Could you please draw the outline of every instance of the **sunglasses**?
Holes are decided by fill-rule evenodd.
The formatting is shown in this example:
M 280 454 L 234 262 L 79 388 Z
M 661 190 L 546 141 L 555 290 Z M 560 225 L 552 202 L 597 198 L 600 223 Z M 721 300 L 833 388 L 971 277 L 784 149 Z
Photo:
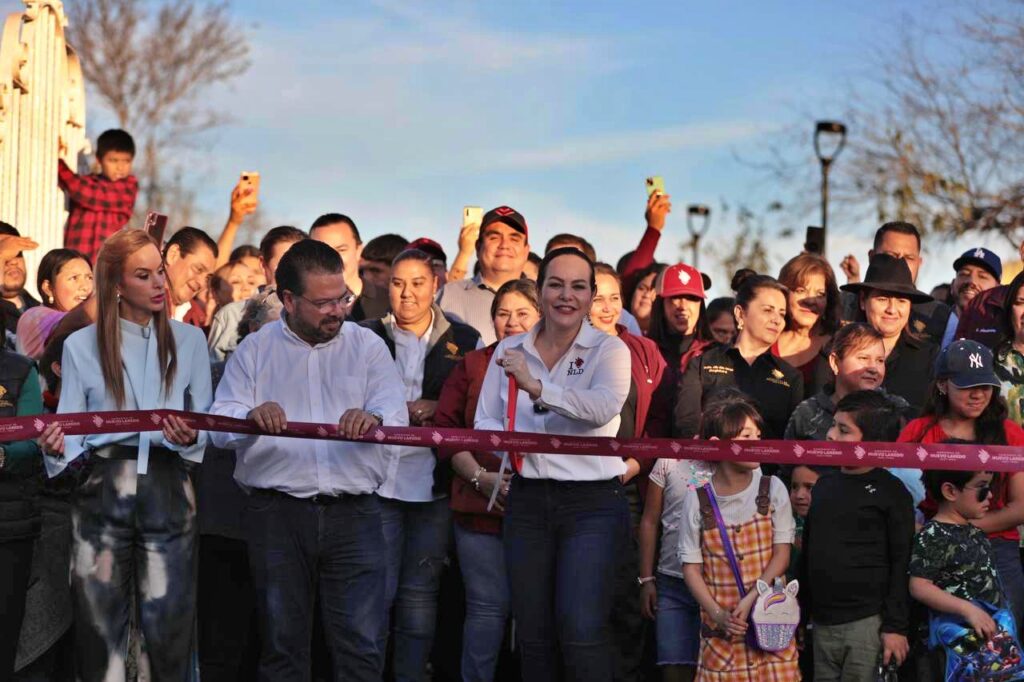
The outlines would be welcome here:
M 980 503 L 984 502 L 992 492 L 992 487 L 989 483 L 985 485 L 975 489 L 977 502 Z

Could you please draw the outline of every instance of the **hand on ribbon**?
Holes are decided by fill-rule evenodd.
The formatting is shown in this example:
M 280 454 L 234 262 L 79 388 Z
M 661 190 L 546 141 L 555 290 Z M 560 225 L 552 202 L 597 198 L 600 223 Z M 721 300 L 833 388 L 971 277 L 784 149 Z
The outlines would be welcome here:
M 43 453 L 43 454 L 59 458 L 63 456 L 65 450 L 64 437 L 64 432 L 59 422 L 53 422 L 46 426 L 36 441 Z
M 169 415 L 164 419 L 163 426 L 163 437 L 170 443 L 180 446 L 188 446 L 193 445 L 197 442 L 198 436 L 198 432 L 190 427 L 184 420 L 177 416 L 173 415 Z

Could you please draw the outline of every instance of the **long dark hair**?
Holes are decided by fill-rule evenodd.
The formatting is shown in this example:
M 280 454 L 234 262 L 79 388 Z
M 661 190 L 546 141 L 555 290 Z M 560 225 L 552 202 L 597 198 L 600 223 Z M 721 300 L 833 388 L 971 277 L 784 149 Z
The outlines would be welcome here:
M 656 296 L 652 305 L 651 317 L 647 336 L 661 346 L 666 344 L 671 346 L 673 338 L 683 336 L 674 331 L 668 323 L 664 310 L 664 297 Z M 694 339 L 702 341 L 713 341 L 714 339 L 710 329 L 705 301 L 701 300 L 700 309 L 694 332 Z
M 991 399 L 983 412 L 975 421 L 975 438 L 973 442 L 980 444 L 1001 445 L 1007 445 L 1004 423 L 1008 416 L 1008 410 L 1005 400 L 1001 395 L 999 387 L 993 387 Z M 932 426 L 951 413 L 952 409 L 947 395 L 939 391 L 938 384 L 941 379 L 936 379 L 932 384 L 930 393 L 923 409 L 922 417 L 932 417 Z
M 1008 287 L 1002 312 L 1000 318 L 1001 326 L 999 340 L 997 344 L 995 344 L 996 354 L 1003 352 L 1013 343 L 1015 337 L 1013 319 L 1013 309 L 1014 303 L 1024 285 L 1024 272 L 1021 272 L 1012 280 Z
M 654 273 L 656 282 L 658 276 L 668 266 L 662 263 L 654 262 L 630 276 L 627 281 L 627 285 L 622 292 L 624 306 L 631 314 L 635 314 L 632 308 L 632 301 L 639 284 L 647 277 Z

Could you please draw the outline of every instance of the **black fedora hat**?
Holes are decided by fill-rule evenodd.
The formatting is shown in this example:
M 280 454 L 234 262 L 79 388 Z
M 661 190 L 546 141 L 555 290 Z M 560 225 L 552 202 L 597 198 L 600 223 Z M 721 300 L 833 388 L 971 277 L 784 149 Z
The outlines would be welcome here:
M 921 303 L 931 301 L 933 297 L 915 288 L 910 270 L 905 261 L 884 253 L 880 253 L 872 257 L 863 282 L 847 284 L 840 287 L 843 291 L 856 293 L 873 290 L 897 295 L 899 297 L 908 299 L 913 303 Z

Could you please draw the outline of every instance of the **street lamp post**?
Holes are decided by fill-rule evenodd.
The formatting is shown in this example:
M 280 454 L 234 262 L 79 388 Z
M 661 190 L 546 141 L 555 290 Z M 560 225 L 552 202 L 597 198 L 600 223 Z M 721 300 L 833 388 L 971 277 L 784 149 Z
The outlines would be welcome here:
M 687 228 L 691 235 L 692 261 L 691 263 L 694 268 L 699 270 L 699 247 L 700 241 L 707 231 L 710 223 L 710 216 L 711 210 L 707 205 L 692 204 L 687 207 Z M 695 225 L 699 220 L 700 226 Z
M 822 244 L 823 249 L 827 239 L 829 187 L 829 173 L 831 164 L 843 148 L 846 140 L 847 130 L 844 124 L 833 121 L 817 121 L 813 140 L 815 152 L 821 166 L 822 177 L 821 192 L 821 224 L 823 229 Z

